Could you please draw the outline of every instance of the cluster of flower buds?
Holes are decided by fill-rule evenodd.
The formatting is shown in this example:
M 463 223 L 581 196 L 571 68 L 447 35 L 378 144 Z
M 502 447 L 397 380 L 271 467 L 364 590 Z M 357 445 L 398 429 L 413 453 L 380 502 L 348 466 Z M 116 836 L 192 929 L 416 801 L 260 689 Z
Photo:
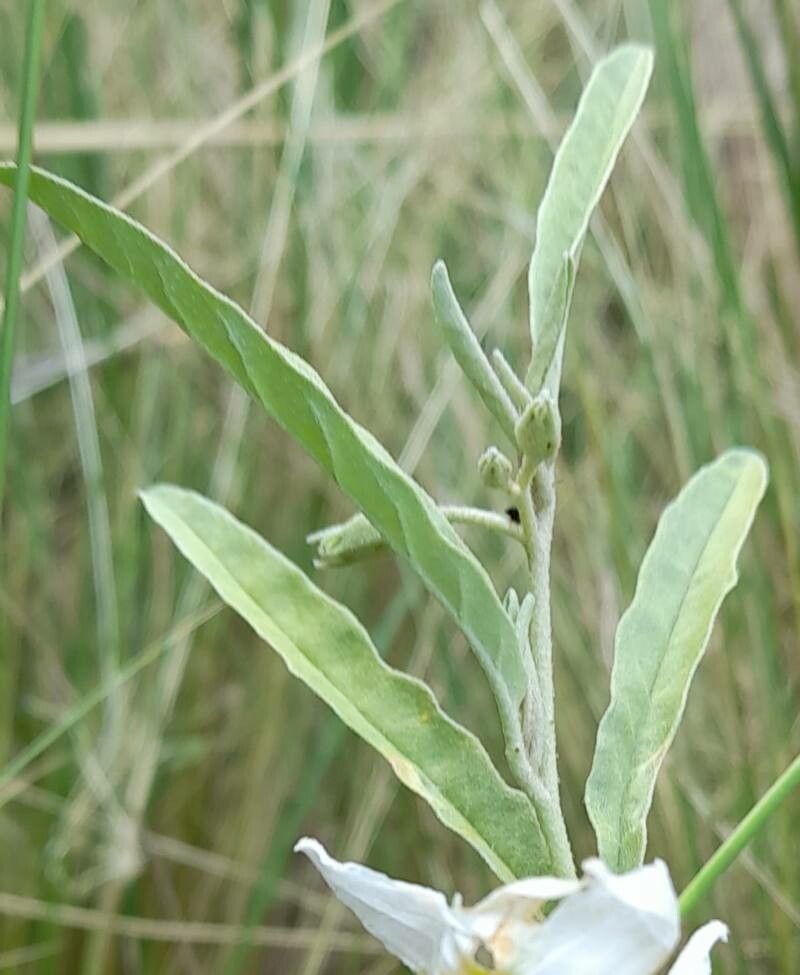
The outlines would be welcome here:
M 561 439 L 561 424 L 558 408 L 549 392 L 543 390 L 527 404 L 516 421 L 514 429 L 515 440 L 523 461 L 524 468 L 531 473 L 541 464 L 553 460 L 559 450 Z M 506 455 L 495 446 L 490 446 L 481 457 L 478 466 L 482 481 L 489 488 L 505 491 L 513 497 L 523 488 L 515 476 L 512 463 Z

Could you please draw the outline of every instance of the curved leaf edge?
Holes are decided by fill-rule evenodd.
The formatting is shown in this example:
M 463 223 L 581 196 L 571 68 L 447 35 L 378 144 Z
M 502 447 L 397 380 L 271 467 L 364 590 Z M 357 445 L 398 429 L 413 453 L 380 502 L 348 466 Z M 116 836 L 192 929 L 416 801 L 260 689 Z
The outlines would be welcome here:
M 343 722 L 379 752 L 387 760 L 402 783 L 426 801 L 442 823 L 467 841 L 482 857 L 499 878 L 506 882 L 517 877 L 546 872 L 550 867 L 546 845 L 534 806 L 522 792 L 508 785 L 495 766 L 480 739 L 446 713 L 427 684 L 388 665 L 377 652 L 368 633 L 354 614 L 316 586 L 297 565 L 225 509 L 195 492 L 170 485 L 155 485 L 140 492 L 140 497 L 151 518 L 164 529 L 183 556 L 204 575 L 221 598 L 239 614 L 261 638 L 275 649 L 289 670 L 327 704 Z M 483 786 L 475 777 L 483 776 L 483 784 L 493 795 L 491 814 L 486 817 L 497 837 L 486 837 L 487 830 L 472 823 L 443 791 L 446 785 L 439 784 L 403 755 L 402 739 L 397 742 L 379 728 L 311 661 L 305 665 L 281 649 L 282 639 L 293 640 L 275 624 L 268 625 L 269 614 L 241 584 L 191 525 L 174 513 L 176 502 L 195 504 L 205 513 L 224 520 L 233 531 L 240 533 L 266 557 L 277 562 L 301 589 L 341 618 L 359 641 L 362 655 L 369 655 L 376 683 L 381 679 L 413 698 L 417 721 L 432 735 L 448 735 L 451 747 L 460 751 L 460 760 L 454 764 L 455 775 L 470 775 L 470 789 L 476 792 Z M 218 570 L 210 574 L 193 554 L 193 545 L 201 546 Z M 245 593 L 247 605 L 232 594 L 233 588 Z M 352 720 L 353 709 L 361 715 L 362 723 Z M 300 661 L 308 659 L 298 650 Z
M 611 675 L 610 701 L 598 727 L 595 752 L 586 785 L 585 800 L 586 809 L 598 840 L 598 854 L 613 869 L 621 872 L 636 868 L 644 861 L 647 838 L 646 817 L 652 805 L 659 769 L 676 736 L 687 705 L 693 679 L 702 661 L 721 606 L 738 581 L 738 558 L 751 529 L 758 507 L 768 485 L 768 466 L 762 454 L 752 448 L 738 447 L 727 451 L 719 457 L 698 469 L 662 512 L 652 539 L 641 563 L 633 597 L 618 623 L 617 634 L 650 584 L 653 564 L 658 554 L 658 545 L 666 533 L 669 514 L 677 509 L 690 488 L 720 463 L 737 459 L 751 461 L 757 480 L 752 504 L 731 553 L 731 568 L 711 609 L 709 620 L 681 693 L 679 705 L 659 756 L 657 766 L 645 800 L 645 818 L 640 827 L 636 855 L 625 858 L 622 842 L 628 838 L 621 819 L 614 835 L 609 836 L 603 814 L 606 802 L 602 781 L 601 762 L 603 751 L 614 746 L 607 740 L 621 707 L 619 692 L 619 677 L 616 670 L 616 653 Z M 624 815 L 626 803 L 624 794 L 619 800 L 620 816 Z M 734 484 L 731 497 L 737 488 Z

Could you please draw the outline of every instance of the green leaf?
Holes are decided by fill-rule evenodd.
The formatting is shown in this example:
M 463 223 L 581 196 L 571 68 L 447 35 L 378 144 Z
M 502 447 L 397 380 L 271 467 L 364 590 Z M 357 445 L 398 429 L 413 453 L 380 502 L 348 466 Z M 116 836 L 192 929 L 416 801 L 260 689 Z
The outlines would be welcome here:
M 575 117 L 557 151 L 548 183 L 538 211 L 536 241 L 529 270 L 531 332 L 535 358 L 538 347 L 549 348 L 553 337 L 546 334 L 546 323 L 567 318 L 571 288 L 566 288 L 566 304 L 561 316 L 552 315 L 553 291 L 564 288 L 564 262 L 569 258 L 577 265 L 580 248 L 592 213 L 607 183 L 621 146 L 639 111 L 651 76 L 653 59 L 650 49 L 639 45 L 627 44 L 619 47 L 597 64 L 582 95 Z M 557 392 L 562 361 L 564 330 L 562 326 L 554 355 L 542 381 L 554 396 Z
M 402 470 L 374 437 L 344 412 L 311 365 L 267 335 L 237 305 L 199 278 L 169 247 L 128 216 L 99 201 L 73 185 L 40 169 L 32 170 L 29 197 L 71 231 L 121 275 L 143 288 L 150 298 L 230 371 L 242 386 L 329 471 L 395 551 L 407 558 L 429 588 L 453 614 L 470 642 L 489 679 L 507 729 L 516 714 L 526 688 L 524 669 L 514 631 L 487 573 L 424 490 Z M 0 183 L 12 183 L 14 166 L 1 164 Z
M 509 396 L 491 365 L 469 324 L 452 288 L 445 263 L 439 259 L 434 266 L 431 279 L 433 301 L 436 318 L 443 335 L 460 367 L 480 396 L 488 410 L 493 414 L 510 440 L 514 443 L 514 427 L 517 417 L 517 412 Z
M 195 493 L 163 484 L 141 493 L 149 514 L 163 528 L 186 558 L 206 577 L 224 601 L 233 608 L 280 654 L 290 671 L 306 683 L 351 728 L 387 759 L 402 782 L 429 803 L 442 822 L 469 842 L 502 880 L 539 873 L 550 868 L 545 844 L 530 800 L 502 780 L 478 739 L 444 714 L 426 685 L 387 666 L 378 655 L 366 631 L 352 613 L 317 588 L 298 567 L 224 509 Z
M 693 676 L 700 662 L 721 602 L 737 581 L 736 560 L 767 484 L 767 468 L 760 455 L 748 450 L 734 449 L 698 471 L 664 512 L 641 567 L 633 601 L 618 625 L 611 682 L 611 701 L 599 727 L 594 758 L 586 790 L 586 805 L 597 835 L 600 857 L 615 871 L 627 871 L 643 862 L 646 844 L 646 819 L 652 800 L 657 774 L 679 725 Z
M 543 389 L 546 380 L 553 364 L 560 355 L 573 292 L 576 272 L 576 260 L 569 255 L 565 255 L 544 313 L 538 335 L 538 342 L 534 349 L 530 366 L 526 378 L 526 387 L 534 397 Z

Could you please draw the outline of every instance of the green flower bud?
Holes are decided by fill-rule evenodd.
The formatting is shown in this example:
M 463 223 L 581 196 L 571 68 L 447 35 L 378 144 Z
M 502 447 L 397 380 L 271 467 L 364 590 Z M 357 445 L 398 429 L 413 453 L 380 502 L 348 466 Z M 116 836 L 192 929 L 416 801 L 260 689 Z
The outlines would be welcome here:
M 484 484 L 489 488 L 510 491 L 513 479 L 513 468 L 511 462 L 498 448 L 491 446 L 482 455 L 478 463 L 479 474 Z
M 535 466 L 554 457 L 559 449 L 561 436 L 561 427 L 560 416 L 556 405 L 549 392 L 541 391 L 524 411 L 515 425 L 515 437 L 520 450 L 531 463 Z
M 362 514 L 357 514 L 347 521 L 321 530 L 307 536 L 307 541 L 316 547 L 316 555 L 314 562 L 315 568 L 327 568 L 348 565 L 368 558 L 380 551 L 384 546 L 383 538 Z

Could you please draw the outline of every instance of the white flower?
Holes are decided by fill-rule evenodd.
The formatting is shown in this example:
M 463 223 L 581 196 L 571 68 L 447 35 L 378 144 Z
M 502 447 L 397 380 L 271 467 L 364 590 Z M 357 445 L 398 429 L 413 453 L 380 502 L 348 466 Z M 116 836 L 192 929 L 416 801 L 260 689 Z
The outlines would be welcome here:
M 678 902 L 666 865 L 660 860 L 623 875 L 614 875 L 597 858 L 583 862 L 584 879 L 571 881 L 549 877 L 524 879 L 499 888 L 472 908 L 463 907 L 459 896 L 449 905 L 443 893 L 421 886 L 398 881 L 355 863 L 339 863 L 314 839 L 302 839 L 294 848 L 308 856 L 339 900 L 356 914 L 364 927 L 411 970 L 428 975 L 478 975 L 486 971 L 511 975 L 655 975 L 668 960 L 681 940 Z M 673 966 L 669 975 L 710 975 L 709 951 L 718 940 L 727 940 L 727 927 L 715 920 L 696 931 Z M 545 902 L 562 901 L 545 919 L 540 911 Z

